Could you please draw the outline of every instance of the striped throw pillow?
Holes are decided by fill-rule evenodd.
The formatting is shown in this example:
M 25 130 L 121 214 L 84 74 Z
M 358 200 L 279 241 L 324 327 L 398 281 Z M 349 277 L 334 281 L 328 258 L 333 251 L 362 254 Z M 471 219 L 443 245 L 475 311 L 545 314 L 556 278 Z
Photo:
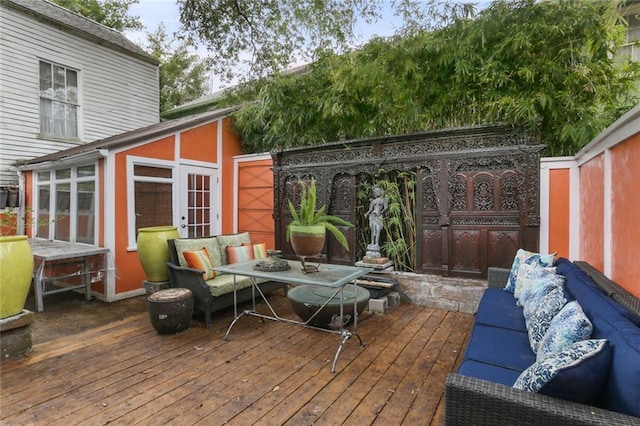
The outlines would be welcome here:
M 215 278 L 216 274 L 213 268 L 213 264 L 211 260 L 207 249 L 204 247 L 199 250 L 188 251 L 184 251 L 183 255 L 189 267 L 203 271 L 203 279 L 206 281 Z

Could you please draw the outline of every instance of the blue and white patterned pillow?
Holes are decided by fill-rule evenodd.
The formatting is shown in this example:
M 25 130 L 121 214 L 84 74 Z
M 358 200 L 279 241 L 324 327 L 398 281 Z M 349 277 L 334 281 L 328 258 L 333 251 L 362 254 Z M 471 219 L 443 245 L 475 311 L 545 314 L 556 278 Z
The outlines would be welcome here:
M 530 391 L 585 404 L 593 405 L 597 400 L 607 378 L 611 364 L 612 350 L 606 339 L 596 339 L 579 341 L 541 361 L 535 363 L 522 372 L 513 385 L 514 388 Z
M 563 288 L 565 280 L 564 277 L 555 273 L 555 268 L 540 267 L 529 265 L 522 265 L 519 274 L 514 295 L 517 298 L 516 305 L 524 307 L 528 304 L 530 299 L 534 297 L 541 297 L 550 291 L 555 288 Z
M 584 313 L 581 307 L 577 301 L 571 301 L 564 306 L 553 319 L 548 329 L 543 338 L 539 341 L 536 361 L 541 361 L 553 354 L 561 351 L 572 344 L 579 341 L 589 339 L 593 329 L 592 324 Z
M 553 319 L 567 302 L 564 296 L 564 291 L 562 287 L 549 286 L 541 290 L 551 289 L 548 291 L 539 291 L 530 299 L 528 303 L 523 309 L 523 313 L 528 334 L 530 345 L 534 353 L 537 353 L 539 343 L 546 333 Z
M 519 249 L 516 254 L 513 261 L 508 280 L 504 289 L 513 293 L 515 290 L 516 281 L 520 265 L 524 263 L 533 264 L 537 264 L 541 266 L 552 267 L 555 259 L 555 253 L 551 254 L 541 254 L 527 251 L 523 249 Z

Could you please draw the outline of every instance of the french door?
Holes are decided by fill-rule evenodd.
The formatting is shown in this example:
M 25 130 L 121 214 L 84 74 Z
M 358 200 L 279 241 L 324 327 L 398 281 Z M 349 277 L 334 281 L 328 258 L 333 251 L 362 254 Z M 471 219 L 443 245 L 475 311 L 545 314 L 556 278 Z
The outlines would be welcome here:
M 180 165 L 180 204 L 179 208 L 180 218 L 180 236 L 183 238 L 204 237 L 218 234 L 220 229 L 219 222 L 220 211 L 218 203 L 218 191 L 217 187 L 218 177 L 218 169 L 186 165 Z

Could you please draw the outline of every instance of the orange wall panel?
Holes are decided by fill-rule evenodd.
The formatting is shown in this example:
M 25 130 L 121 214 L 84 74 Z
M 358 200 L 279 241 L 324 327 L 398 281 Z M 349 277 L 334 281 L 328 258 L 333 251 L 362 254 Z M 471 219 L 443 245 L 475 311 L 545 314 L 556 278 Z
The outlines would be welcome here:
M 217 162 L 217 136 L 218 122 L 213 122 L 208 124 L 185 131 L 180 133 L 180 154 L 181 158 L 201 161 L 205 161 L 214 163 Z
M 604 270 L 604 158 L 602 154 L 583 164 L 580 168 L 580 254 L 579 258 L 588 262 L 596 268 L 602 271 Z
M 640 186 L 640 134 L 611 148 L 611 239 L 611 279 L 624 287 L 635 296 L 640 297 L 640 264 L 635 257 L 638 253 L 640 237 L 640 199 L 637 195 L 637 190 Z
M 551 169 L 549 178 L 550 182 L 549 201 L 549 252 L 557 252 L 557 256 L 562 257 L 569 258 L 570 240 L 570 169 Z
M 114 256 L 117 264 L 115 294 L 141 289 L 143 281 L 146 277 L 138 258 L 136 251 L 128 251 L 128 218 L 127 191 L 127 156 L 132 155 L 172 161 L 175 155 L 175 137 L 172 135 L 144 145 L 116 154 L 115 177 L 116 198 L 114 209 L 115 218 L 123 218 L 115 221 L 115 249 Z
M 238 232 L 250 232 L 253 244 L 265 242 L 270 249 L 275 249 L 275 223 L 273 217 L 273 184 L 272 159 L 238 163 Z
M 226 234 L 233 233 L 234 227 L 234 200 L 235 196 L 234 179 L 234 161 L 233 157 L 242 154 L 242 146 L 239 137 L 232 128 L 232 122 L 230 118 L 225 118 L 222 122 L 222 139 L 221 143 L 222 147 L 221 172 L 221 233 Z

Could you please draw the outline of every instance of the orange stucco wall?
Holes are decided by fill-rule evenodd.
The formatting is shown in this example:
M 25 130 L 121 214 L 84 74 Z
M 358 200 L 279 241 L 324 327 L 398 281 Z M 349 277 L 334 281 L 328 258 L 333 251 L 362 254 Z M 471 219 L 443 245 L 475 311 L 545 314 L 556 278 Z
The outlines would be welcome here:
M 583 164 L 580 169 L 580 260 L 585 260 L 600 271 L 604 271 L 604 157 L 602 154 Z
M 275 223 L 273 217 L 273 184 L 272 159 L 262 160 L 238 163 L 238 232 L 249 232 L 253 243 L 266 243 L 269 249 L 275 249 Z
M 242 149 L 239 137 L 232 128 L 232 122 L 230 118 L 225 118 L 222 123 L 222 157 L 220 162 L 221 166 L 221 179 L 222 183 L 221 188 L 221 233 L 226 234 L 233 233 L 234 227 L 234 205 L 233 201 L 235 196 L 234 179 L 234 161 L 233 157 L 242 154 Z
M 115 249 L 113 254 L 115 258 L 116 268 L 116 281 L 115 294 L 140 289 L 145 276 L 136 251 L 128 251 L 128 211 L 126 187 L 127 189 L 127 156 L 131 155 L 166 160 L 174 160 L 174 145 L 175 137 L 172 135 L 159 140 L 116 154 L 115 176 L 116 200 L 114 208 L 115 222 Z
M 217 143 L 216 145 L 217 136 L 218 122 L 214 122 L 185 131 L 180 134 L 180 154 L 181 158 L 195 160 L 213 162 L 217 162 Z
M 639 250 L 640 232 L 640 197 L 638 197 L 638 188 L 640 188 L 640 135 L 636 135 L 630 139 L 610 149 L 611 175 L 611 279 L 622 285 L 634 295 L 640 297 L 640 264 L 636 258 Z
M 549 252 L 557 252 L 557 256 L 562 257 L 569 258 L 570 230 L 569 224 L 570 204 L 570 169 L 551 169 L 549 178 L 551 191 L 549 191 Z

